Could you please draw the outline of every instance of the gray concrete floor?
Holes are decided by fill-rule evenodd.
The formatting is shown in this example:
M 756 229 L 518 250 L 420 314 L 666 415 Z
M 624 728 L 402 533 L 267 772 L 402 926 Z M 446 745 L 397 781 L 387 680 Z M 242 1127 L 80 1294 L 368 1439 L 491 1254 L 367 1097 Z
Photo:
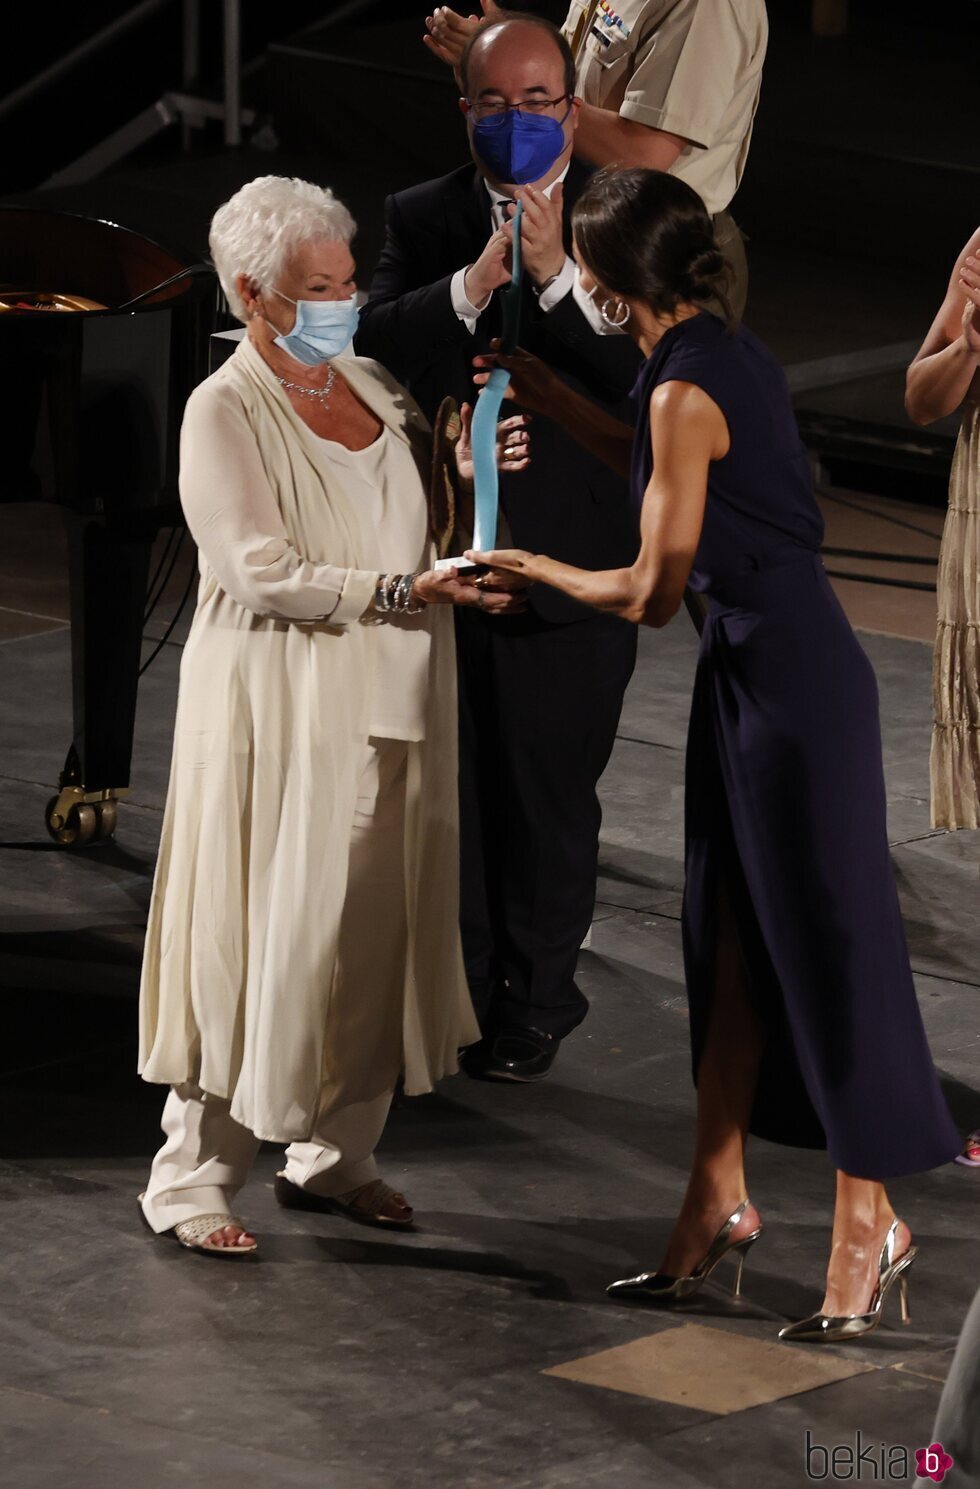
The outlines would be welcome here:
M 418 1234 L 395 1237 L 277 1208 L 270 1190 L 278 1153 L 266 1148 L 238 1208 L 263 1237 L 261 1261 L 236 1265 L 194 1256 L 143 1231 L 134 1202 L 155 1144 L 162 1094 L 133 1075 L 139 949 L 165 789 L 179 649 L 168 645 L 143 681 L 134 785 L 115 844 L 69 855 L 46 842 L 41 813 L 69 737 L 68 641 L 57 592 L 23 561 L 21 578 L 53 625 L 0 643 L 0 971 L 6 1032 L 0 1066 L 5 1281 L 0 1319 L 0 1482 L 14 1489 L 160 1489 L 194 1479 L 220 1489 L 315 1485 L 319 1489 L 627 1489 L 805 1485 L 805 1441 L 924 1446 L 960 1323 L 976 1286 L 977 1172 L 955 1165 L 894 1185 L 894 1199 L 920 1244 L 908 1330 L 893 1317 L 867 1343 L 815 1352 L 774 1344 L 779 1325 L 819 1304 L 833 1181 L 824 1155 L 755 1143 L 749 1177 L 768 1229 L 749 1261 L 741 1304 L 714 1287 L 677 1315 L 612 1305 L 603 1285 L 639 1264 L 653 1266 L 683 1189 L 693 1112 L 680 941 L 683 744 L 696 641 L 685 616 L 661 633 L 647 633 L 603 793 L 602 875 L 592 943 L 580 966 L 593 1011 L 540 1087 L 490 1087 L 454 1077 L 434 1096 L 398 1105 L 381 1150 L 385 1176 L 408 1189 L 420 1219 Z M 979 1126 L 977 1010 L 980 933 L 977 834 L 933 834 L 927 821 L 930 649 L 919 641 L 863 634 L 881 685 L 891 837 L 923 1012 L 953 1111 L 964 1129 Z
M 953 1165 L 893 1187 L 922 1252 L 913 1275 L 911 1328 L 891 1320 L 864 1344 L 815 1352 L 774 1343 L 778 1326 L 819 1303 L 833 1183 L 824 1155 L 753 1144 L 749 1178 L 768 1231 L 750 1259 L 739 1305 L 714 1286 L 680 1314 L 613 1306 L 603 1286 L 637 1265 L 654 1265 L 683 1190 L 693 1111 L 680 940 L 683 744 L 696 645 L 686 618 L 641 638 L 641 658 L 606 781 L 599 904 L 580 974 L 594 1009 L 542 1086 L 493 1088 L 455 1077 L 434 1096 L 396 1107 L 381 1149 L 385 1175 L 408 1190 L 421 1220 L 417 1235 L 394 1237 L 276 1208 L 271 1185 L 279 1157 L 265 1148 L 239 1209 L 262 1236 L 261 1261 L 231 1265 L 184 1253 L 142 1230 L 134 1203 L 158 1135 L 162 1093 L 135 1078 L 136 979 L 166 784 L 181 627 L 142 682 L 134 779 L 115 843 L 72 855 L 47 842 L 42 817 L 70 737 L 69 630 L 61 532 L 50 508 L 0 509 L 0 988 L 6 1037 L 0 1050 L 0 1194 L 4 1259 L 0 1312 L 0 1489 L 161 1489 L 198 1481 L 217 1489 L 608 1489 L 784 1489 L 809 1483 L 804 1443 L 924 1446 L 960 1323 L 976 1287 L 977 1171 Z M 852 56 L 843 94 L 833 45 L 778 38 L 774 38 L 753 155 L 763 188 L 753 196 L 752 166 L 736 208 L 752 235 L 749 322 L 791 369 L 843 355 L 851 371 L 797 393 L 797 408 L 907 427 L 900 400 L 904 354 L 873 374 L 877 352 L 922 339 L 968 228 L 938 232 L 933 211 L 906 212 L 899 245 L 881 250 L 884 227 L 826 152 L 860 144 L 869 68 L 874 72 L 884 154 L 903 157 L 885 182 L 926 167 L 951 200 L 974 158 L 963 123 L 973 80 L 973 53 L 917 33 L 906 64 L 892 24 Z M 977 989 L 980 982 L 980 850 L 975 833 L 933 833 L 927 812 L 933 594 L 864 584 L 859 575 L 934 581 L 934 572 L 893 556 L 936 556 L 943 513 L 828 492 L 828 544 L 892 557 L 833 559 L 837 587 L 880 679 L 893 854 L 923 1013 L 950 1102 L 963 1131 L 979 1126 Z M 212 209 L 245 180 L 271 170 L 329 180 L 363 221 L 358 251 L 366 277 L 381 245 L 381 200 L 402 181 L 388 169 L 249 149 L 127 162 L 105 179 L 39 199 L 102 215 L 201 251 Z M 809 197 L 813 170 L 832 173 L 833 211 L 789 212 L 793 242 L 767 202 L 766 150 L 792 115 Z M 146 633 L 159 639 L 183 588 L 183 562 Z

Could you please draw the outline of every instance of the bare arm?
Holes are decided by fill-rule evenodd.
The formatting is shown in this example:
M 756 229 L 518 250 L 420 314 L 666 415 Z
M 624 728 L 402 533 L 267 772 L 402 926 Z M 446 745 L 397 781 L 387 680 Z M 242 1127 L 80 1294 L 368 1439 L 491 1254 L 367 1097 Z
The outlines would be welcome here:
M 689 143 L 685 138 L 621 116 L 616 112 L 582 102 L 575 139 L 575 154 L 597 166 L 640 167 L 668 171 Z
M 679 381 L 660 385 L 651 398 L 651 431 L 654 471 L 645 493 L 641 518 L 641 548 L 636 562 L 629 568 L 593 572 L 576 568 L 545 557 L 514 550 L 468 555 L 502 572 L 519 574 L 528 582 L 544 582 L 593 607 L 637 623 L 664 627 L 679 608 L 700 538 L 703 522 L 710 462 L 726 455 L 730 442 L 727 424 L 718 406 L 696 385 Z
M 907 413 L 916 424 L 924 425 L 954 412 L 966 397 L 975 381 L 980 363 L 980 232 L 978 228 L 956 261 L 943 304 L 907 373 L 905 403 Z

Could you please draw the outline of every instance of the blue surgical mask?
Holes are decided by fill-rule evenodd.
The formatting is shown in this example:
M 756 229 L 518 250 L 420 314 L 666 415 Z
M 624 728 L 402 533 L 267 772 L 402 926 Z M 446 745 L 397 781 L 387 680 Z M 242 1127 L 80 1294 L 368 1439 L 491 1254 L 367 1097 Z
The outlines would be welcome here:
M 521 185 L 539 180 L 550 171 L 566 147 L 563 122 L 549 116 L 525 114 L 515 109 L 508 109 L 501 114 L 485 118 L 474 124 L 472 131 L 473 148 L 490 174 L 501 183 Z
M 294 326 L 290 333 L 276 335 L 274 342 L 298 362 L 311 367 L 321 364 L 340 354 L 351 342 L 357 329 L 359 316 L 359 307 L 354 297 L 345 300 L 329 301 L 293 300 L 278 289 L 272 291 L 296 306 L 296 318 Z

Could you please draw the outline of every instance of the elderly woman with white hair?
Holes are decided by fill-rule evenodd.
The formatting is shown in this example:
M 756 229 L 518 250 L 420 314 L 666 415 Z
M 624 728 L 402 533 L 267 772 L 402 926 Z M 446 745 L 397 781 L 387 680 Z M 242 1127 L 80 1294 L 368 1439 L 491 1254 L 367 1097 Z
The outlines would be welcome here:
M 244 186 L 213 218 L 210 245 L 222 287 L 248 332 L 229 361 L 195 390 L 187 405 L 181 437 L 181 499 L 201 559 L 198 603 L 182 660 L 172 769 L 148 928 L 141 991 L 140 1070 L 145 1080 L 170 1084 L 162 1125 L 166 1137 L 139 1203 L 151 1229 L 193 1249 L 242 1257 L 258 1244 L 229 1209 L 263 1139 L 290 1144 L 276 1190 L 281 1202 L 401 1228 L 413 1221 L 408 1203 L 379 1178 L 374 1156 L 400 1071 L 408 1094 L 423 1093 L 456 1067 L 458 1048 L 477 1039 L 459 948 L 455 677 L 450 604 L 477 604 L 499 613 L 521 608 L 521 592 L 436 570 L 426 491 L 432 460 L 432 433 L 412 399 L 379 365 L 349 352 L 357 317 L 350 213 L 329 191 L 299 180 L 265 176 Z M 528 463 L 524 420 L 502 422 L 497 459 L 511 471 Z M 455 455 L 460 477 L 471 476 L 468 408 Z

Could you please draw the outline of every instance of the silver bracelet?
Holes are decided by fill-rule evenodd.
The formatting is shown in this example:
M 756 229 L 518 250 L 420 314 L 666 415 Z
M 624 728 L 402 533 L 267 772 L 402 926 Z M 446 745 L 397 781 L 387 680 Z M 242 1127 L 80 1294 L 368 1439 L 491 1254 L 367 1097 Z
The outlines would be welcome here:
M 389 585 L 391 576 L 387 574 L 379 574 L 374 596 L 375 608 L 382 612 L 388 612 L 391 608 L 391 598 L 389 590 Z
M 427 601 L 420 597 L 413 598 L 412 590 L 413 592 L 415 582 L 418 578 L 420 574 L 416 573 L 409 576 L 411 581 L 408 588 L 406 610 L 406 614 L 412 615 L 419 614 L 427 608 Z
M 382 614 L 393 613 L 415 615 L 427 608 L 427 602 L 422 599 L 413 599 L 412 590 L 418 574 L 412 573 L 407 575 L 391 574 L 379 574 L 374 596 L 375 609 Z

